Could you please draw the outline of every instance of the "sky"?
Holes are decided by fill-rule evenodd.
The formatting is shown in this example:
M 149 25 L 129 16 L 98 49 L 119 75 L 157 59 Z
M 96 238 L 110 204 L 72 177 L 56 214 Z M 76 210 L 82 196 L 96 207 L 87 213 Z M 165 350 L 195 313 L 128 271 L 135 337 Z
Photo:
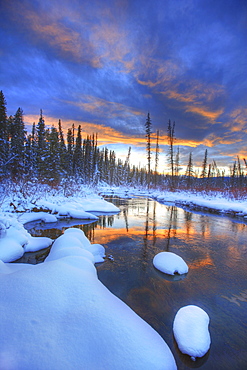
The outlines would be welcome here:
M 41 108 L 47 125 L 56 125 L 60 118 L 65 134 L 73 122 L 77 126 L 81 124 L 84 135 L 98 133 L 99 145 L 105 145 L 123 158 L 127 156 L 129 145 L 131 149 L 130 163 L 135 164 L 147 164 L 146 153 L 145 122 L 149 111 L 152 124 L 152 165 L 154 165 L 155 137 L 158 129 L 160 134 L 160 146 L 159 169 L 167 173 L 167 124 L 169 119 L 175 123 L 175 150 L 179 146 L 181 165 L 186 166 L 191 151 L 194 166 L 201 166 L 207 148 L 209 162 L 216 161 L 218 167 L 229 167 L 238 157 L 247 159 L 247 0 L 241 0 L 37 0 L 1 0 L 0 5 L 0 87 L 7 101 L 7 115 L 14 114 L 19 107 L 23 108 L 26 127 L 38 121 Z

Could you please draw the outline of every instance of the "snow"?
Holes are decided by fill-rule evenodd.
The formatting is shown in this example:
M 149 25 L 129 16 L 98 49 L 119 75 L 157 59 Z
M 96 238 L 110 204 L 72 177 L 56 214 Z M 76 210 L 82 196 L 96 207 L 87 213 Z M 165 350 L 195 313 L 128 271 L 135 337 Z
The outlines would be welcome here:
M 204 210 L 216 212 L 222 214 L 230 214 L 245 218 L 247 217 L 247 201 L 246 197 L 239 199 L 230 199 L 223 196 L 223 195 L 216 192 L 210 194 L 204 193 L 184 191 L 177 191 L 171 192 L 167 190 L 144 189 L 117 187 L 103 187 L 99 188 L 100 193 L 113 196 L 116 195 L 123 198 L 127 198 L 139 196 L 152 198 L 160 202 L 160 203 L 173 204 L 179 207 L 187 207 L 192 209 L 197 207 L 203 211 Z
M 20 222 L 23 224 L 25 224 L 29 222 L 38 221 L 47 222 L 45 223 L 53 222 L 57 222 L 57 218 L 53 215 L 49 214 L 45 212 L 29 212 L 21 214 L 18 218 L 19 222 Z
M 38 251 L 42 249 L 47 248 L 52 244 L 53 240 L 47 237 L 32 237 L 31 234 L 28 238 L 28 243 L 24 245 L 24 252 L 33 252 Z
M 67 198 L 58 194 L 54 196 L 39 197 L 37 193 L 37 201 L 24 199 L 22 204 L 21 200 L 16 201 L 16 211 L 25 209 L 25 212 L 12 214 L 6 205 L 6 201 L 2 204 L 2 211 L 6 207 L 5 212 L 0 212 L 0 260 L 7 262 L 11 262 L 21 258 L 25 252 L 33 252 L 50 246 L 53 242 L 50 238 L 40 237 L 33 237 L 24 229 L 23 225 L 32 222 L 40 221 L 46 223 L 53 223 L 57 222 L 61 219 L 68 218 L 89 220 L 92 222 L 98 219 L 96 215 L 87 211 L 90 210 L 100 213 L 115 213 L 120 212 L 118 208 L 95 194 L 93 198 L 91 193 L 91 198 L 75 197 Z M 87 239 L 88 244 L 87 248 L 94 256 L 95 262 L 103 262 L 105 255 L 105 249 L 99 244 L 91 245 Z M 36 211 L 31 211 L 36 207 Z M 12 201 L 8 203 L 12 205 Z
M 54 369 L 81 368 L 96 369 L 176 369 L 174 358 L 164 340 L 146 323 L 121 301 L 106 289 L 98 279 L 94 264 L 105 261 L 105 248 L 98 244 L 91 244 L 82 231 L 76 228 L 67 229 L 53 244 L 46 261 L 38 265 L 18 264 L 7 263 L 19 258 L 27 251 L 35 251 L 50 246 L 53 241 L 48 238 L 33 237 L 23 228 L 26 223 L 39 220 L 43 222 L 53 223 L 65 218 L 74 218 L 87 219 L 92 222 L 98 218 L 94 213 L 114 213 L 120 210 L 116 207 L 91 191 L 85 190 L 85 196 L 75 196 L 66 197 L 59 193 L 49 194 L 35 194 L 26 197 L 16 196 L 14 202 L 9 194 L 2 201 L 0 217 L 0 331 L 5 334 L 1 338 L 0 361 L 0 369 L 26 368 L 47 369 L 52 363 Z M 101 188 L 101 193 L 123 197 L 143 196 L 155 199 L 160 202 L 184 207 L 205 209 L 223 214 L 231 213 L 239 217 L 247 218 L 247 200 L 230 200 L 216 194 L 211 195 L 194 193 L 161 191 L 150 189 L 112 188 Z M 173 325 L 173 332 L 181 352 L 189 355 L 193 359 L 204 356 L 210 348 L 211 340 L 208 328 L 209 320 L 207 313 L 197 306 L 191 305 L 181 308 L 176 314 Z M 181 257 L 169 252 L 160 252 L 153 260 L 154 267 L 168 275 L 188 273 L 188 267 Z M 40 212 L 33 212 L 34 208 Z
M 93 219 L 95 220 L 99 218 L 90 212 L 105 213 L 115 213 L 120 211 L 114 204 L 110 203 L 99 197 L 95 194 L 95 198 L 84 198 L 70 197 L 70 199 L 65 198 L 60 196 L 54 197 L 49 197 L 48 200 L 40 199 L 36 202 L 37 206 L 43 209 L 46 209 L 59 216 L 86 219 Z
M 91 262 L 99 263 L 100 262 L 104 262 L 105 253 L 105 249 L 102 245 L 98 244 L 91 244 L 89 240 L 86 237 L 83 231 L 77 228 L 69 228 L 58 238 L 55 241 L 46 260 L 47 261 L 55 260 L 64 256 L 70 255 L 74 253 L 79 256 L 84 257 L 91 259 Z
M 194 361 L 196 357 L 201 357 L 205 355 L 208 351 L 210 347 L 211 340 L 210 335 L 208 328 L 209 322 L 209 316 L 204 310 L 197 306 L 193 305 L 187 305 L 189 306 L 182 307 L 177 313 L 174 320 L 173 327 L 174 336 L 181 352 L 190 356 Z
M 174 275 L 176 273 L 180 274 L 184 274 L 188 272 L 188 267 L 184 260 L 179 256 L 174 253 L 170 252 L 159 252 L 153 259 L 153 263 L 156 269 L 160 270 L 162 272 L 170 275 Z
M 0 240 L 0 260 L 4 262 L 11 262 L 16 260 L 22 257 L 25 252 L 31 252 L 39 250 L 45 248 L 49 247 L 52 243 L 52 239 L 44 237 L 32 237 L 18 220 L 16 215 L 14 215 L 7 213 L 0 213 L 0 223 L 1 227 Z
M 0 363 L 0 369 L 78 369 L 82 368 L 89 369 L 149 370 L 154 369 L 171 370 L 176 369 L 175 360 L 168 346 L 158 333 L 125 304 L 115 296 L 98 280 L 96 270 L 92 260 L 92 255 L 89 251 L 90 243 L 86 241 L 84 234 L 77 229 L 69 229 L 57 239 L 51 249 L 50 254 L 44 262 L 37 265 L 11 264 L 0 262 L 0 332 L 5 334 L 1 336 Z M 65 244 L 70 238 L 71 244 Z

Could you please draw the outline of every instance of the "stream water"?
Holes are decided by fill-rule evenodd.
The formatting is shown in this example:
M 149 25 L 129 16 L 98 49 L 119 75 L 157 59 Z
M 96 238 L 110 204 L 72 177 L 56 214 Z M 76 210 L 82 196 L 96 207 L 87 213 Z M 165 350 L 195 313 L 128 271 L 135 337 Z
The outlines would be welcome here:
M 128 305 L 163 337 L 173 353 L 179 370 L 191 368 L 198 368 L 214 370 L 243 370 L 247 368 L 247 232 L 247 225 L 222 216 L 216 216 L 194 213 L 170 205 L 160 204 L 154 200 L 140 198 L 130 199 L 108 199 L 121 209 L 120 214 L 100 216 L 97 222 L 78 225 L 62 222 L 55 226 L 32 224 L 26 225 L 33 236 L 48 236 L 54 239 L 60 235 L 65 228 L 73 226 L 81 228 L 92 243 L 98 243 L 104 245 L 107 257 L 105 262 L 97 266 L 99 278 L 108 289 Z M 181 307 L 190 304 L 197 305 L 206 311 L 210 318 L 211 349 L 204 357 L 194 362 L 188 356 L 180 354 L 173 336 L 172 327 L 175 314 Z M 189 266 L 189 273 L 181 280 L 179 276 L 171 277 L 161 273 L 154 268 L 152 261 L 154 256 L 161 251 L 171 251 L 182 257 Z M 35 253 L 27 253 L 19 262 L 41 263 L 49 251 L 48 249 Z

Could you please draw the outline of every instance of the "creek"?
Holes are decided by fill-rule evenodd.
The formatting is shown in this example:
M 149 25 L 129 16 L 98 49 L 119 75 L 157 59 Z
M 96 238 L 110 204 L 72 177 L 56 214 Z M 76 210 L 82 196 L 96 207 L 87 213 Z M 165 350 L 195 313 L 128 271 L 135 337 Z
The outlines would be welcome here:
M 192 212 L 167 204 L 161 204 L 153 200 L 144 198 L 123 199 L 117 198 L 105 198 L 120 208 L 120 214 L 100 216 L 98 222 L 78 224 L 78 221 L 61 221 L 56 225 L 26 224 L 28 231 L 34 236 L 47 236 L 55 239 L 68 227 L 80 227 L 92 243 L 102 244 L 106 249 L 107 258 L 104 263 L 97 265 L 98 276 L 105 286 L 129 306 L 161 335 L 169 346 L 176 360 L 178 369 L 198 368 L 214 370 L 241 370 L 247 367 L 247 348 L 246 344 L 247 318 L 247 225 L 226 217 Z M 173 337 L 172 326 L 176 312 L 182 307 L 190 304 L 197 305 L 206 311 L 210 318 L 211 349 L 204 357 L 193 362 L 189 357 L 180 353 Z M 190 268 L 187 276 L 169 276 L 158 271 L 153 267 L 152 258 L 161 251 L 174 252 L 183 258 Z M 48 249 L 34 253 L 26 253 L 18 262 L 41 263 L 49 252 Z

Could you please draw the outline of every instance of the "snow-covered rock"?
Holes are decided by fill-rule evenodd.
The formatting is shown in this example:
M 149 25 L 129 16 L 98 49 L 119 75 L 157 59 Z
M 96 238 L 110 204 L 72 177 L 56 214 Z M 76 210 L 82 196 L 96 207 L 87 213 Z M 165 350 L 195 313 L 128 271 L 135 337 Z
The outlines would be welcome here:
M 181 352 L 190 356 L 194 361 L 196 357 L 201 357 L 205 355 L 208 351 L 210 347 L 211 340 L 210 335 L 208 328 L 209 322 L 209 316 L 204 310 L 197 306 L 193 305 L 187 305 L 189 306 L 182 307 L 177 313 L 174 320 L 173 327 L 174 336 Z
M 79 247 L 72 247 L 70 256 L 69 249 L 61 248 L 60 252 L 66 252 L 61 258 L 44 262 L 33 266 L 20 264 L 17 270 L 7 264 L 0 263 L 0 333 L 2 333 L 0 341 L 0 369 L 37 369 L 41 370 L 52 369 L 64 370 L 71 369 L 96 369 L 107 370 L 111 369 L 128 370 L 175 370 L 176 366 L 174 358 L 168 346 L 158 333 L 125 304 L 115 296 L 98 280 L 96 270 L 91 260 L 91 255 L 85 256 L 77 255 Z M 72 237 L 73 232 L 67 233 Z
M 162 272 L 170 275 L 174 275 L 175 273 L 180 274 L 184 274 L 188 272 L 188 267 L 184 260 L 179 256 L 174 253 L 170 252 L 159 252 L 153 259 L 153 263 L 156 269 L 160 270 Z

